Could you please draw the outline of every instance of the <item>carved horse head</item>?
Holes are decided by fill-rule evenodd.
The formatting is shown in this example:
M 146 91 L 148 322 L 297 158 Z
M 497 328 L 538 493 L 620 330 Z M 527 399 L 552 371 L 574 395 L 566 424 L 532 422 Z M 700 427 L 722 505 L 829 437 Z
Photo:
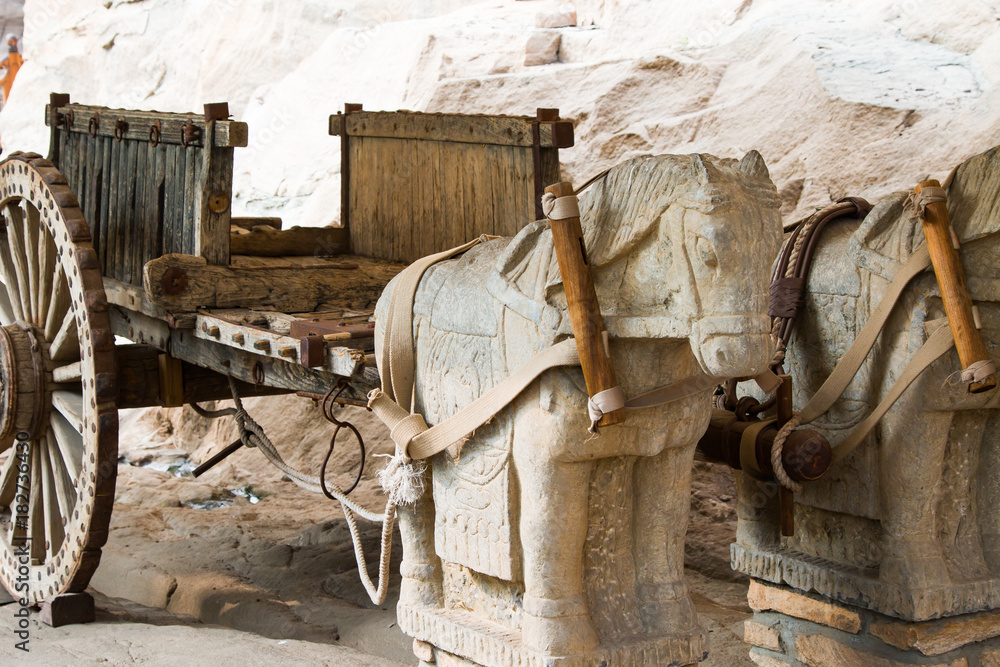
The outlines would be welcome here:
M 694 354 L 705 373 L 719 377 L 746 376 L 763 371 L 770 356 L 769 320 L 766 316 L 770 267 L 781 241 L 780 203 L 761 156 L 754 150 L 738 161 L 705 155 L 644 157 L 616 166 L 581 198 L 581 215 L 587 251 L 610 334 L 620 337 L 689 338 Z

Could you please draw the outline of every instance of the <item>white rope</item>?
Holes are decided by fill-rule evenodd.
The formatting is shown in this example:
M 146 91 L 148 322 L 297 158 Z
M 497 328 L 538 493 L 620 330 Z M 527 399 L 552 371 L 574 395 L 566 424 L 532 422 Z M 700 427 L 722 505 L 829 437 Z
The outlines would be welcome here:
M 543 211 L 548 219 L 553 220 L 560 220 L 572 218 L 579 218 L 580 214 L 578 200 L 575 195 L 571 195 L 557 198 L 552 193 L 545 193 L 542 197 L 542 205 Z
M 620 386 L 616 386 L 598 393 L 588 399 L 588 410 L 591 421 L 591 425 L 588 431 L 592 433 L 597 433 L 597 427 L 604 414 L 610 413 L 625 407 L 626 403 L 624 395 Z
M 388 575 L 394 525 L 396 516 L 396 494 L 389 493 L 389 498 L 383 514 L 377 514 L 355 503 L 332 481 L 326 481 L 326 488 L 341 504 L 351 535 L 360 577 L 368 595 L 374 604 L 381 605 L 386 597 L 388 586 Z M 248 447 L 255 447 L 265 454 L 269 461 L 291 478 L 300 487 L 319 493 L 324 492 L 319 478 L 307 475 L 287 465 L 259 424 L 249 416 L 243 405 L 234 379 L 230 375 L 229 382 L 236 409 L 234 417 L 238 427 L 241 441 Z M 374 584 L 368 574 L 366 559 L 361 542 L 361 536 L 357 526 L 355 514 L 375 523 L 382 522 L 378 585 Z M 380 482 L 386 470 L 379 472 Z
M 996 366 L 992 360 L 981 360 L 973 363 L 961 372 L 961 383 L 968 385 L 977 382 L 982 382 L 992 375 L 996 374 Z

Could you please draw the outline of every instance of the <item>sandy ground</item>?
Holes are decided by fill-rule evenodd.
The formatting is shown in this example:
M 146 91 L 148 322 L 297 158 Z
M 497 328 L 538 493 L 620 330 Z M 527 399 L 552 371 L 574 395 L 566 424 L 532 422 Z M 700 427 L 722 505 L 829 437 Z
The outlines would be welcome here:
M 0 607 L 0 664 L 75 665 L 262 664 L 371 665 L 416 664 L 410 641 L 394 624 L 401 550 L 396 533 L 388 598 L 382 606 L 373 605 L 362 588 L 348 531 L 338 504 L 300 489 L 272 468 L 257 451 L 242 451 L 198 480 L 184 471 L 221 447 L 235 436 L 229 420 L 205 421 L 187 410 L 152 410 L 123 413 L 117 498 L 109 542 L 91 588 L 99 610 L 96 623 L 52 629 L 31 618 L 29 655 L 15 649 L 16 603 Z M 711 657 L 702 664 L 711 667 L 752 666 L 738 634 L 750 612 L 746 604 L 746 584 L 728 569 L 728 546 L 735 532 L 735 492 L 728 469 L 698 463 L 694 475 L 688 551 L 689 578 L 701 622 L 710 634 Z M 248 406 L 294 466 L 314 471 L 325 454 L 332 430 L 309 400 L 287 397 L 247 401 Z M 366 506 L 377 507 L 381 496 L 371 476 L 380 463 L 371 458 L 390 449 L 383 427 L 362 409 L 349 412 L 366 436 L 369 464 L 355 495 Z M 359 456 L 354 443 L 339 443 L 329 470 L 341 484 L 352 478 Z M 364 549 L 371 562 L 376 559 L 380 527 L 362 524 Z

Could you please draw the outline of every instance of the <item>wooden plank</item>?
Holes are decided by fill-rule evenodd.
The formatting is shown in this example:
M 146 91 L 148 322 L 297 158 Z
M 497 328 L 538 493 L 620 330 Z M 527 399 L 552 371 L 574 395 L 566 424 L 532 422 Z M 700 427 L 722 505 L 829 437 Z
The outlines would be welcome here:
M 182 181 L 183 185 L 182 206 L 183 216 L 181 220 L 182 252 L 193 255 L 198 255 L 198 243 L 196 239 L 198 208 L 198 194 L 197 189 L 200 182 L 200 174 L 202 163 L 202 154 L 194 148 L 190 147 L 183 150 Z
M 262 226 L 269 227 L 275 230 L 282 230 L 282 219 L 279 217 L 231 217 L 230 221 L 231 227 L 238 227 L 252 232 L 255 227 Z M 231 254 L 238 254 L 234 252 Z
M 100 120 L 97 136 L 113 138 L 116 120 L 123 117 L 129 125 L 122 140 L 148 142 L 150 137 L 150 128 L 155 121 L 159 120 L 161 124 L 160 144 L 181 145 L 181 130 L 189 120 L 205 134 L 205 125 L 204 115 L 197 113 L 173 113 L 153 111 L 114 109 L 106 107 L 76 104 L 69 104 L 59 108 L 65 113 L 71 111 L 74 117 L 70 132 L 63 131 L 59 134 L 83 134 L 88 132 L 90 120 L 95 113 L 99 114 Z M 214 146 L 223 148 L 246 147 L 248 140 L 248 127 L 244 122 L 224 120 L 217 121 L 218 127 L 213 138 Z M 46 125 L 50 124 L 51 118 L 47 110 Z M 202 146 L 204 141 L 199 140 L 196 144 Z
M 305 269 L 301 267 L 249 268 L 220 267 L 208 264 L 202 257 L 174 254 L 161 257 L 149 262 L 144 269 L 144 288 L 150 300 L 156 305 L 170 312 L 191 312 L 201 308 L 236 308 L 268 305 L 281 312 L 308 312 L 325 303 L 363 303 L 365 307 L 379 295 L 389 279 L 401 269 L 402 265 L 385 262 L 381 263 L 349 256 L 356 268 L 350 270 L 325 268 Z M 347 304 L 345 308 L 358 308 Z
M 147 297 L 142 287 L 105 277 L 103 281 L 108 303 L 128 310 L 137 312 L 162 321 L 168 323 L 171 328 L 190 328 L 194 326 L 194 317 L 188 314 L 180 313 L 171 313 L 156 305 Z M 129 336 L 116 332 L 117 335 Z
M 202 256 L 210 263 L 224 266 L 229 264 L 231 213 L 233 148 L 212 148 L 201 152 L 203 161 L 195 187 L 195 227 L 193 234 L 195 246 L 195 254 Z M 209 140 L 216 130 L 216 123 L 210 123 L 208 128 Z
M 294 363 L 300 363 L 300 339 L 259 327 L 244 324 L 208 313 L 197 315 L 196 327 L 191 331 L 196 338 L 241 350 L 260 356 L 283 360 Z M 353 341 L 342 341 L 338 343 L 330 343 L 325 346 L 323 368 L 334 374 L 348 377 L 355 374 L 364 363 L 366 358 L 364 347 L 373 345 L 373 339 L 357 339 Z
M 162 242 L 156 254 L 160 255 L 178 252 L 181 250 L 176 241 L 175 231 L 176 225 L 175 221 L 181 214 L 178 199 L 178 184 L 176 178 L 176 169 L 178 154 L 181 149 L 174 146 L 166 146 L 164 158 L 164 213 L 162 234 Z
M 100 193 L 100 197 L 95 203 L 95 210 L 99 211 L 101 244 L 99 248 L 99 257 L 103 275 L 109 276 L 108 255 L 108 250 L 111 243 L 110 236 L 110 207 L 113 178 L 112 166 L 113 162 L 112 139 L 100 138 L 96 142 L 101 146 L 102 162 Z
M 122 178 L 124 182 L 124 190 L 121 194 L 122 200 L 120 205 L 122 226 L 121 233 L 121 250 L 120 255 L 122 280 L 134 284 L 133 273 L 133 267 L 135 262 L 134 251 L 136 247 L 136 234 L 141 223 L 136 214 L 138 175 L 138 159 L 141 146 L 138 142 L 122 142 L 125 148 L 126 161 Z
M 297 363 L 256 355 L 244 350 L 236 349 L 197 338 L 189 332 L 174 331 L 171 340 L 171 349 L 174 356 L 199 367 L 230 375 L 243 382 L 257 384 L 254 377 L 256 368 L 257 379 L 264 378 L 260 385 L 322 395 L 337 382 L 338 377 L 325 370 L 305 368 Z M 351 379 L 351 385 L 346 393 L 348 398 L 364 400 L 369 391 L 379 386 L 377 374 L 366 372 L 367 366 L 361 365 Z
M 121 144 L 112 139 L 108 142 L 111 153 L 111 167 L 109 174 L 108 226 L 106 240 L 107 251 L 105 273 L 103 274 L 122 281 L 119 253 L 120 245 L 120 223 L 121 193 L 124 188 L 122 175 L 124 171 L 123 158 L 124 150 Z
M 531 124 L 536 118 L 528 116 L 442 114 L 411 112 L 381 112 L 361 111 L 347 115 L 347 134 L 352 137 L 374 137 L 513 146 L 533 146 Z M 549 147 L 567 142 L 567 127 L 572 128 L 571 120 L 540 123 L 540 146 Z M 562 125 L 553 133 L 553 126 L 558 124 Z M 569 128 L 569 141 L 573 131 Z
M 272 257 L 289 256 L 305 256 L 316 257 L 331 256 L 346 253 L 350 245 L 348 229 L 334 227 L 312 228 L 293 227 L 289 229 L 278 231 L 261 225 L 258 230 L 250 233 L 230 235 L 230 250 L 232 255 L 247 255 Z
M 152 150 L 152 175 L 151 186 L 147 194 L 147 209 L 149 213 L 146 230 L 145 248 L 142 258 L 142 264 L 138 269 L 140 274 L 139 281 L 140 283 L 142 267 L 150 260 L 162 254 L 163 236 L 163 230 L 165 218 L 165 201 L 167 185 L 165 179 L 166 146 L 158 146 Z

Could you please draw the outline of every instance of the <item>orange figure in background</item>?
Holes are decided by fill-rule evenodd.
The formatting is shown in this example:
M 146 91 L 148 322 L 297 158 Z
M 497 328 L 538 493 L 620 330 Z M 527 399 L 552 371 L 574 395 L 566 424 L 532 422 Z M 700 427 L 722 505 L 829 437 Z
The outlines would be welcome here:
M 5 105 L 9 98 L 11 88 L 17 73 L 24 61 L 18 50 L 18 40 L 17 36 L 10 34 L 7 39 L 9 54 L 3 61 L 0 61 L 0 68 L 5 67 L 7 72 L 0 81 L 0 86 L 3 92 L 3 102 Z

